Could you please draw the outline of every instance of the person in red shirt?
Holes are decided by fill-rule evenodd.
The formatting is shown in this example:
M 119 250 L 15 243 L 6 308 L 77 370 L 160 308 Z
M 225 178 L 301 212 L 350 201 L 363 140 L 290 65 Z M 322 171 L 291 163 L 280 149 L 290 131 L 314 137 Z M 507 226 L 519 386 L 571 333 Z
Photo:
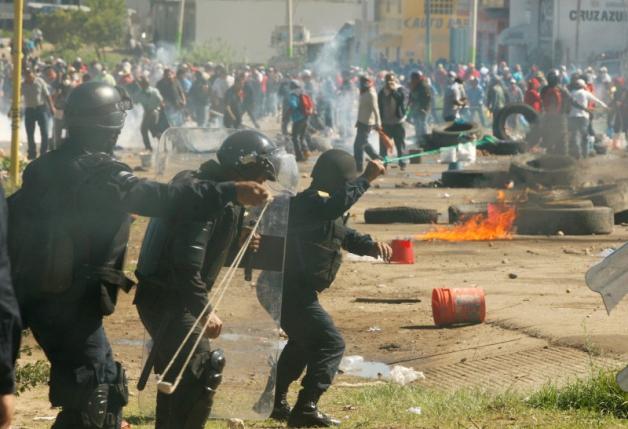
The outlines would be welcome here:
M 541 96 L 539 90 L 540 84 L 536 78 L 531 78 L 528 83 L 528 88 L 524 96 L 524 103 L 532 107 L 535 111 L 540 113 L 542 110 L 542 101 Z

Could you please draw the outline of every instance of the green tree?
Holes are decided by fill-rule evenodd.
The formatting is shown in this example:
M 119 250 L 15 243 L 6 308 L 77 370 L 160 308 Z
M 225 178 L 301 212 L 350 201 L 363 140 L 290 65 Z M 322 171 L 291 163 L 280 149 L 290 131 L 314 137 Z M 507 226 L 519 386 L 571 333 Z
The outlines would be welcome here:
M 42 14 L 39 18 L 40 26 L 48 42 L 54 44 L 57 49 L 65 51 L 77 50 L 84 45 L 84 41 L 81 36 L 83 26 L 86 19 L 86 12 L 82 10 L 60 10 L 47 14 Z
M 81 34 L 86 43 L 94 47 L 99 58 L 102 59 L 104 55 L 104 49 L 108 47 L 115 47 L 121 44 L 127 32 L 128 20 L 126 5 L 124 0 L 88 0 L 84 3 L 90 10 L 86 13 L 86 17 Z

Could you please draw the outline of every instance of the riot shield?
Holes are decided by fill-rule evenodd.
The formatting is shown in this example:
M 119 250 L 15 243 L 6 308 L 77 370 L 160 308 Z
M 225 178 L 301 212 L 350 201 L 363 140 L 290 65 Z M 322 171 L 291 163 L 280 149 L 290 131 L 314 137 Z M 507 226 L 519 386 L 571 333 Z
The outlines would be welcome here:
M 288 224 L 290 198 L 296 190 L 299 177 L 296 161 L 280 147 L 270 158 L 277 172 L 277 182 L 266 182 L 273 194 L 273 199 L 266 208 L 247 208 L 244 224 L 253 225 L 259 220 L 257 232 L 263 237 L 258 251 L 247 255 L 238 266 L 231 281 L 227 282 L 222 290 L 215 290 L 229 270 L 228 266 L 223 268 L 209 297 L 211 304 L 216 300 L 216 294 L 223 294 L 215 311 L 224 323 L 220 338 L 211 341 L 211 349 L 223 349 L 226 358 L 223 379 L 214 398 L 212 416 L 218 418 L 266 419 L 272 410 L 276 362 L 284 343 L 280 336 L 281 301 L 283 284 L 283 266 L 285 258 L 285 241 Z M 193 128 L 170 128 L 162 136 L 156 156 L 163 167 L 159 173 L 167 178 L 174 176 L 178 171 L 196 169 L 204 162 L 215 157 L 220 144 L 233 131 Z
M 219 128 L 170 128 L 162 135 L 154 155 L 155 172 L 157 176 L 168 179 L 180 171 L 188 169 L 196 169 L 203 162 L 209 159 L 215 158 L 215 154 L 222 143 L 227 137 L 238 130 Z M 285 191 L 291 193 L 296 192 L 299 178 L 297 163 L 293 155 L 289 154 L 284 146 L 285 141 L 273 141 L 279 148 L 273 155 L 271 160 L 275 166 L 277 173 L 277 182 L 267 183 L 270 188 L 279 192 Z

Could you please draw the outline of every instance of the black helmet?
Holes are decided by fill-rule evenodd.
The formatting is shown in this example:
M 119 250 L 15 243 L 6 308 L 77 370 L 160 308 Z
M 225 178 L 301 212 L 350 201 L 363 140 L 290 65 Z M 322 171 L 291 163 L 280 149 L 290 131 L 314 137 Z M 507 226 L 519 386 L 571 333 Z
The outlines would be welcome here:
M 64 111 L 64 116 L 68 128 L 84 128 L 119 131 L 123 128 L 127 110 L 131 110 L 133 106 L 131 99 L 124 89 L 120 87 L 114 87 L 102 82 L 89 81 L 72 90 L 68 98 Z
M 347 182 L 356 178 L 358 174 L 356 164 L 354 158 L 348 153 L 342 150 L 334 149 L 325 152 L 319 157 L 312 171 L 311 177 L 313 178 L 312 187 L 327 192 L 333 192 L 344 186 Z
M 551 69 L 547 74 L 546 78 L 549 86 L 556 86 L 559 84 L 560 80 L 560 72 L 556 69 Z
M 276 169 L 271 160 L 272 153 L 276 151 L 277 147 L 267 136 L 260 132 L 253 130 L 242 130 L 231 134 L 222 144 L 217 153 L 218 159 L 223 168 L 234 170 L 242 177 L 249 180 L 254 180 L 263 175 L 267 180 L 276 181 Z

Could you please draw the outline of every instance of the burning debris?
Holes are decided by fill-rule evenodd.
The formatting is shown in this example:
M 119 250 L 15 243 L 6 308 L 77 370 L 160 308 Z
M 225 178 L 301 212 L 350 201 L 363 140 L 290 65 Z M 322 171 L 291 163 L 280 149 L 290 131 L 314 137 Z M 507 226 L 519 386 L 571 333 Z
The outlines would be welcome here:
M 446 241 L 450 242 L 471 241 L 506 240 L 511 239 L 516 218 L 516 209 L 505 202 L 505 196 L 503 192 L 500 192 L 498 202 L 488 204 L 488 209 L 486 214 L 478 214 L 458 225 L 438 227 L 426 234 L 417 236 L 417 239 L 425 241 Z

